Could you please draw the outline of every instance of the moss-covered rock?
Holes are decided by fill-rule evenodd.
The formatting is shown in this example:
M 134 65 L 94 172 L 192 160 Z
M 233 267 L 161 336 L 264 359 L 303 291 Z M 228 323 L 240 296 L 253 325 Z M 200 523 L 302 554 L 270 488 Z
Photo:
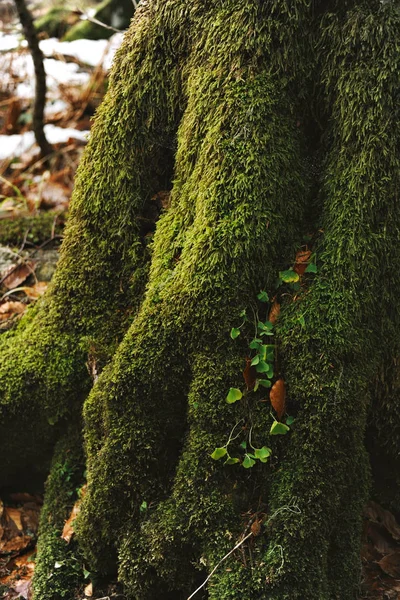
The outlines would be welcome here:
M 78 39 L 107 39 L 117 30 L 124 30 L 128 28 L 134 12 L 134 5 L 132 0 L 103 0 L 96 9 L 92 20 L 84 20 L 77 23 L 70 28 L 64 37 L 64 41 L 72 41 Z

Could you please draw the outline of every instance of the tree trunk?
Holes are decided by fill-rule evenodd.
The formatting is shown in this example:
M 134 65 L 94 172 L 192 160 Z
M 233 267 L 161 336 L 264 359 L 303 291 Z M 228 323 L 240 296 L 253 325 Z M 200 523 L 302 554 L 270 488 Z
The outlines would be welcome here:
M 399 9 L 378 1 L 337 3 L 267 0 L 148 1 L 140 6 L 115 62 L 106 99 L 99 110 L 79 172 L 60 261 L 51 290 L 15 331 L 0 339 L 3 362 L 0 370 L 2 483 L 36 468 L 41 472 L 49 468 L 49 450 L 58 439 L 47 487 L 35 585 L 37 600 L 65 598 L 79 582 L 79 560 L 104 579 L 117 578 L 130 600 L 186 600 L 212 572 L 209 582 L 194 596 L 213 599 L 346 600 L 356 598 L 360 577 L 360 543 L 363 505 L 373 491 L 378 462 L 384 457 L 391 482 L 398 467 L 399 420 L 394 398 L 397 390 L 398 323 L 397 296 L 400 268 L 398 187 L 400 174 L 398 153 L 400 56 L 396 46 L 400 31 Z M 78 520 L 75 547 L 63 546 L 58 538 L 65 516 L 65 469 L 83 483 L 79 433 L 82 409 L 88 485 Z M 151 222 L 157 192 L 171 190 L 152 235 Z M 254 392 L 256 375 L 248 360 L 253 359 L 263 383 L 280 381 L 272 395 L 262 385 Z M 385 503 L 399 507 L 398 488 L 393 484 L 385 489 Z M 285 407 L 269 404 L 284 380 L 287 392 Z M 225 447 L 236 461 L 215 460 Z M 299 248 L 309 261 L 306 274 L 299 263 Z M 282 306 L 276 324 L 268 310 Z M 54 574 L 55 561 L 65 565 Z

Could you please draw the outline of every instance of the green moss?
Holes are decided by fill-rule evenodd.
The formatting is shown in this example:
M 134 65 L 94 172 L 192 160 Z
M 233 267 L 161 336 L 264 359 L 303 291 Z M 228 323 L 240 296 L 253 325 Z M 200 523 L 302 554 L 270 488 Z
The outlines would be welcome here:
M 57 37 L 61 38 L 71 26 L 71 22 L 76 21 L 78 17 L 71 14 L 71 10 L 60 6 L 54 6 L 45 12 L 47 13 L 35 21 L 35 28 L 40 33 L 45 33 L 50 37 Z
M 77 488 L 82 484 L 84 465 L 79 423 L 70 423 L 65 433 L 60 439 L 56 446 L 49 475 L 46 485 L 44 505 L 41 512 L 35 572 L 33 582 L 34 598 L 38 600 L 54 600 L 71 599 L 84 581 L 83 559 L 73 538 L 68 544 L 61 536 L 65 522 L 69 517 L 74 503 L 77 499 Z
M 61 235 L 64 229 L 65 215 L 56 215 L 53 213 L 42 213 L 36 216 L 2 220 L 0 231 L 0 244 L 12 246 L 21 246 L 24 240 L 35 245 L 39 245 L 46 241 L 50 240 L 55 235 Z
M 134 5 L 132 0 L 103 0 L 96 9 L 94 16 L 96 20 L 115 29 L 123 30 L 128 28 L 132 17 L 134 13 Z M 64 38 L 65 41 L 72 41 L 78 39 L 107 39 L 115 32 L 110 28 L 104 27 L 96 22 L 85 20 L 74 25 L 67 33 Z

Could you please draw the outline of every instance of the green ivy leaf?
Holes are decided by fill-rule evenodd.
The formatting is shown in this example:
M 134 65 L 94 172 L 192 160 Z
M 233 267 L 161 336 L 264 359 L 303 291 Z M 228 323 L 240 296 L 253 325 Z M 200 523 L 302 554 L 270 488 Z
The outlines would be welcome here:
M 140 512 L 143 513 L 147 511 L 148 505 L 146 501 L 143 501 L 140 506 L 139 509 Z
M 310 263 L 305 270 L 305 273 L 317 273 L 318 271 L 317 265 L 314 263 Z
M 227 454 L 227 450 L 226 447 L 219 447 L 221 448 L 216 448 L 210 456 L 215 460 L 219 460 L 220 459 Z
M 243 395 L 241 391 L 237 388 L 230 388 L 230 389 L 226 398 L 226 402 L 230 404 L 234 403 L 242 398 Z
M 254 463 L 255 465 L 255 460 L 253 460 L 247 453 L 242 463 L 242 466 L 247 469 L 253 467 Z
M 239 446 L 243 449 L 246 450 L 247 448 L 247 443 L 248 442 L 245 441 L 241 442 Z
M 297 273 L 291 269 L 289 269 L 278 273 L 281 280 L 285 283 L 291 283 L 299 281 L 299 277 L 298 273 Z
M 259 331 L 272 331 L 274 327 L 274 325 L 272 322 L 268 321 L 267 321 L 264 323 L 260 321 L 257 323 L 257 327 Z
M 260 355 L 258 354 L 252 359 L 251 364 L 251 366 L 254 366 L 259 364 L 260 360 Z
M 235 339 L 241 334 L 240 329 L 236 328 L 232 328 L 230 333 L 230 337 L 233 339 Z
M 267 293 L 268 292 L 263 291 L 259 291 L 261 292 L 257 295 L 258 300 L 262 302 L 269 302 L 269 297 Z
M 255 449 L 254 453 L 256 458 L 262 460 L 262 459 L 266 459 L 270 457 L 272 453 L 271 449 L 265 446 L 264 446 L 260 449 Z
M 259 379 L 258 382 L 261 386 L 266 388 L 270 388 L 272 384 L 270 380 L 266 379 Z
M 258 373 L 267 373 L 269 372 L 271 368 L 269 364 L 264 361 L 259 361 L 255 368 Z
M 239 463 L 241 461 L 237 458 L 235 458 L 229 457 L 224 463 L 224 465 L 231 465 Z
M 251 349 L 258 350 L 258 349 L 261 343 L 262 345 L 262 340 L 257 338 L 255 338 L 250 342 L 249 347 Z
M 286 420 L 286 423 L 288 426 L 292 425 L 295 420 L 295 418 L 291 416 L 288 416 Z
M 274 421 L 271 427 L 270 431 L 270 435 L 284 435 L 291 429 L 286 425 L 277 421 Z
M 256 379 L 253 389 L 253 392 L 257 392 L 257 391 L 259 387 L 259 381 L 260 380 Z

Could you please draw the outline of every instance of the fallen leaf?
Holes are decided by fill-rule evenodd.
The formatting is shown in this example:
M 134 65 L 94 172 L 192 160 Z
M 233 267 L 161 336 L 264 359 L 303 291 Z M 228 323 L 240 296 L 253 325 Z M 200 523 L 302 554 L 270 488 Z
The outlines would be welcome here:
M 257 376 L 257 372 L 253 366 L 251 366 L 251 362 L 252 358 L 246 357 L 246 366 L 243 372 L 243 376 L 248 390 L 252 390 L 254 388 Z
M 86 483 L 81 489 L 80 493 L 80 497 L 75 503 L 73 507 L 70 515 L 68 519 L 65 523 L 61 537 L 68 543 L 70 542 L 75 532 L 74 529 L 74 522 L 80 511 L 80 507 L 83 496 L 84 497 L 86 490 Z
M 85 587 L 84 592 L 86 597 L 92 597 L 93 593 L 93 585 L 94 584 L 90 583 Z
M 14 315 L 19 314 L 23 314 L 27 307 L 27 305 L 17 301 L 7 301 L 0 305 L 0 321 L 5 321 L 9 319 Z
M 384 557 L 377 563 L 384 572 L 390 576 L 396 579 L 400 578 L 400 550 L 392 553 Z
M 279 316 L 281 307 L 279 303 L 275 300 L 273 303 L 269 313 L 268 319 L 271 323 L 275 324 L 276 323 Z
M 272 406 L 276 412 L 279 420 L 282 417 L 285 411 L 286 395 L 285 383 L 283 379 L 278 379 L 271 388 L 270 393 L 270 401 Z
M 27 261 L 18 265 L 14 265 L 10 266 L 8 270 L 3 274 L 2 283 L 7 289 L 13 289 L 17 287 L 27 279 L 34 271 L 35 263 L 31 261 Z
M 312 253 L 308 250 L 301 250 L 297 252 L 295 261 L 295 265 L 293 269 L 299 276 L 303 275 L 307 267 L 308 260 L 310 259 Z
M 29 299 L 32 300 L 36 300 L 41 296 L 43 295 L 46 290 L 48 286 L 48 282 L 38 282 L 33 285 L 34 286 L 28 287 L 29 286 L 20 287 L 19 290 L 24 292 Z
M 386 529 L 392 536 L 396 540 L 400 540 L 400 527 L 397 522 L 393 514 L 387 510 L 382 507 L 374 501 L 370 501 L 364 510 L 364 514 L 369 520 L 383 525 Z

